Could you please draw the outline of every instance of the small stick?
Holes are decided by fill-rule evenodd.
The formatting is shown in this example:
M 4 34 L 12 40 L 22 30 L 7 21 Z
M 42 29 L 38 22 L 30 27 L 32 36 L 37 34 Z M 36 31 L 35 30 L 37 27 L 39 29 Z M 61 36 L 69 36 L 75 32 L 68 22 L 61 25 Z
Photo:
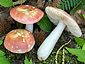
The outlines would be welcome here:
M 69 40 L 69 41 L 61 46 L 56 53 L 55 59 L 55 63 L 58 64 L 57 59 L 59 52 L 63 47 L 71 42 L 71 40 Z
M 62 58 L 63 56 L 62 60 L 62 64 L 64 64 L 65 54 L 65 49 L 63 47 L 63 54 Z

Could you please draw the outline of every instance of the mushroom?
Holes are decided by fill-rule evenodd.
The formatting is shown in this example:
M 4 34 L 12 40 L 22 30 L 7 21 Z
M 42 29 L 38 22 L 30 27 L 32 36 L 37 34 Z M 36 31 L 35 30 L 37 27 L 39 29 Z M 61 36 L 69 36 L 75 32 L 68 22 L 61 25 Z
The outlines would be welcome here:
M 4 44 L 5 48 L 14 53 L 25 53 L 31 50 L 33 47 L 35 43 L 35 40 L 32 34 L 32 33 L 27 30 L 23 29 L 17 29 L 10 31 L 6 36 L 4 42 Z
M 63 31 L 66 26 L 67 26 L 67 27 L 72 34 L 77 37 L 80 37 L 82 34 L 81 30 L 76 22 L 69 14 L 62 10 L 57 8 L 51 7 L 50 8 L 49 6 L 45 8 L 45 11 L 48 16 L 50 20 L 51 21 L 58 26 L 56 26 L 56 27 L 44 41 L 39 48 L 37 52 L 38 59 L 41 60 L 46 60 L 52 51 L 55 45 Z
M 29 5 L 21 5 L 19 6 L 18 6 L 14 8 L 11 9 L 10 14 L 13 19 L 23 24 L 26 24 L 26 29 L 30 31 L 32 34 L 33 30 L 33 24 L 37 22 L 42 18 L 44 14 L 43 11 L 42 11 L 39 9 L 33 6 Z

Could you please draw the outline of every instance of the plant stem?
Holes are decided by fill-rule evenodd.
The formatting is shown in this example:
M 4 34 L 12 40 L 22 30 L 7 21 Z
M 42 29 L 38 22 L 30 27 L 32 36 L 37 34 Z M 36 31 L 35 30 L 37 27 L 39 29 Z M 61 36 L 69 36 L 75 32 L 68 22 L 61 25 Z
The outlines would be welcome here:
M 56 53 L 55 59 L 55 63 L 58 64 L 57 59 L 59 52 L 63 47 L 71 42 L 71 40 L 69 40 L 69 41 L 61 46 Z
M 22 0 L 20 0 L 21 6 L 22 4 Z
M 64 64 L 65 54 L 65 49 L 63 47 L 63 54 L 62 58 L 63 56 L 62 60 L 62 64 Z

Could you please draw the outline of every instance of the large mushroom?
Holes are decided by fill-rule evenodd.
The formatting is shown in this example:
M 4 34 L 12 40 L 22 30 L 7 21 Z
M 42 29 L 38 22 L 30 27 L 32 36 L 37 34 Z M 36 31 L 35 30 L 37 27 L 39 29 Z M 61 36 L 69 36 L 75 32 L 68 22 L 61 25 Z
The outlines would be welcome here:
M 26 29 L 30 31 L 32 34 L 33 30 L 33 24 L 37 22 L 42 18 L 44 14 L 43 11 L 42 11 L 39 9 L 33 6 L 29 5 L 21 5 L 19 6 L 18 6 L 14 8 L 11 9 L 10 14 L 13 19 L 23 24 L 26 24 Z
M 10 31 L 6 36 L 4 42 L 4 44 L 5 48 L 14 53 L 25 53 L 31 50 L 33 47 L 35 43 L 35 40 L 32 34 L 32 33 L 27 30 L 23 29 L 17 29 Z
M 44 41 L 39 48 L 37 53 L 38 57 L 39 60 L 43 60 L 47 59 L 50 54 L 52 51 L 55 45 L 63 31 L 66 26 L 67 26 L 67 27 L 72 34 L 77 37 L 80 37 L 82 34 L 81 30 L 76 22 L 69 14 L 62 10 L 57 8 L 51 7 L 47 6 L 49 7 L 46 7 L 45 11 L 49 18 L 51 22 L 52 22 L 56 25 L 58 25 L 56 27 L 51 33 Z

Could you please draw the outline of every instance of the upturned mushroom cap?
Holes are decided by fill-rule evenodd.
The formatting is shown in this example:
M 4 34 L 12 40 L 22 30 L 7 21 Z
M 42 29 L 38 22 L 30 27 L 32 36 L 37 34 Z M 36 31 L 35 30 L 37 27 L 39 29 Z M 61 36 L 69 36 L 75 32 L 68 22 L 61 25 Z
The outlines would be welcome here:
M 42 18 L 44 14 L 43 11 L 42 11 L 39 9 L 33 6 L 29 5 L 21 5 L 19 6 L 18 6 L 14 8 L 11 9 L 10 14 L 13 19 L 21 23 L 26 24 L 32 24 L 37 22 Z
M 56 26 L 58 22 L 58 21 L 62 20 L 67 26 L 67 27 L 72 34 L 77 37 L 80 37 L 82 34 L 81 30 L 75 20 L 66 12 L 62 10 L 57 8 L 51 7 L 47 6 L 49 7 L 46 7 L 45 11 L 47 14 L 51 22 L 53 22 Z
M 35 41 L 33 35 L 28 31 L 24 29 L 17 29 L 10 31 L 6 36 L 4 42 L 4 44 L 5 48 L 14 53 L 25 53 L 31 50 L 33 47 L 35 43 Z

